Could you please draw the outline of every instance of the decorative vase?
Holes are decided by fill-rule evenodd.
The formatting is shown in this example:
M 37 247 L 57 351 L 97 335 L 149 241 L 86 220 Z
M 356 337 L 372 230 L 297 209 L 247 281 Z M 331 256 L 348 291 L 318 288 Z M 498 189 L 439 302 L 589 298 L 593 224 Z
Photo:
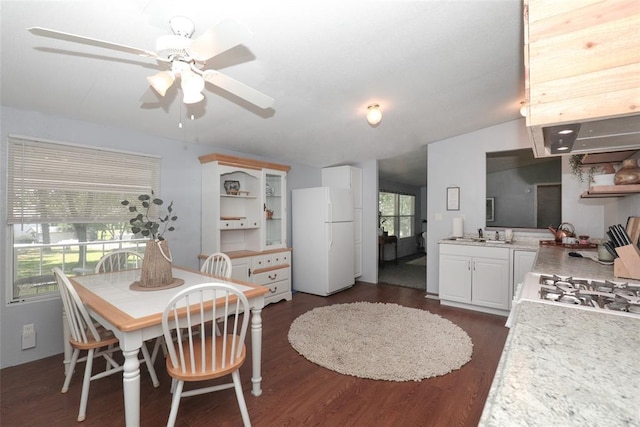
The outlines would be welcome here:
M 228 181 L 224 181 L 224 188 L 226 193 L 229 194 L 238 194 L 238 193 L 240 189 L 240 182 L 235 180 L 226 180 Z
M 640 183 L 640 167 L 638 167 L 638 163 L 637 159 L 627 159 L 623 161 L 621 169 L 616 172 L 614 179 L 614 183 L 617 185 L 625 185 L 636 184 Z
M 139 284 L 140 287 L 147 288 L 151 288 L 166 287 L 172 285 L 174 281 L 172 274 L 172 259 L 167 240 L 150 240 L 146 245 Z

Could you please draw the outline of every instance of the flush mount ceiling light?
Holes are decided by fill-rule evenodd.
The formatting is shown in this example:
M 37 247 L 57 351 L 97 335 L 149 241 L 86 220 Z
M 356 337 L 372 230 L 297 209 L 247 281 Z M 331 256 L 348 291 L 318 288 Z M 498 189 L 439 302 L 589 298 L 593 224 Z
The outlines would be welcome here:
M 372 104 L 367 107 L 367 115 L 366 115 L 368 123 L 373 126 L 377 125 L 381 121 L 382 117 L 382 113 L 379 105 L 377 104 Z
M 525 101 L 521 101 L 523 102 L 520 102 L 520 109 L 519 111 L 522 117 L 527 117 L 528 111 L 528 106 Z

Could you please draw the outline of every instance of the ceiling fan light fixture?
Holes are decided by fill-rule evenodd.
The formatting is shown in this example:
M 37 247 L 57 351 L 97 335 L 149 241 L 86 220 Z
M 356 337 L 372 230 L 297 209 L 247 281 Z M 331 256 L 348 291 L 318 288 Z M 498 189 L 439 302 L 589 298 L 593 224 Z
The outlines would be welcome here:
M 377 104 L 372 104 L 367 107 L 367 113 L 366 115 L 368 123 L 373 126 L 377 125 L 381 121 L 382 117 L 382 112 L 379 105 Z
M 175 78 L 171 72 L 167 71 L 163 71 L 151 76 L 147 77 L 147 80 L 153 89 L 159 94 L 164 97 L 167 90 L 171 87 L 174 82 Z
M 199 102 L 203 100 L 205 96 L 201 93 L 193 93 L 193 94 L 185 92 L 184 94 L 183 101 L 186 104 L 194 104 Z
M 184 95 L 184 100 L 183 100 L 185 104 L 191 104 L 199 102 L 203 100 L 205 95 L 201 94 L 205 87 L 205 82 L 202 76 L 196 74 L 189 70 L 187 70 L 182 72 L 181 79 L 181 85 Z

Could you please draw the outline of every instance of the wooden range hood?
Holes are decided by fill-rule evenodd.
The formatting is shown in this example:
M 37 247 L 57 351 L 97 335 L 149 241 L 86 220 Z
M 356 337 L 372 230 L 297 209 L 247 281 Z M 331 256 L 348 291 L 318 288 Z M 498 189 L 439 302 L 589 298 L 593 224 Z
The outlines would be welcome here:
M 636 0 L 586 0 L 559 2 L 551 0 L 524 0 L 524 30 L 527 107 L 526 124 L 537 158 L 570 153 L 605 152 L 623 150 L 640 149 L 640 2 Z M 567 143 L 567 136 L 558 144 L 558 131 L 568 125 L 574 128 L 574 142 L 569 141 L 569 150 L 558 150 L 559 146 Z

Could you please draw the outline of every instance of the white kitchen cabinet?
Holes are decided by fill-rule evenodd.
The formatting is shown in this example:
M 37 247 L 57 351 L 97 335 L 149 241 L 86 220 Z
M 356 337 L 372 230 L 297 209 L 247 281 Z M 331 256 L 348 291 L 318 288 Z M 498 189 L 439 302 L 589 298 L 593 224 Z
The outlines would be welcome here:
M 467 256 L 461 256 L 441 253 L 440 258 L 440 263 L 439 296 L 441 300 L 445 300 L 456 301 L 464 303 L 471 303 L 471 289 L 472 278 L 470 265 L 471 259 Z
M 537 251 L 533 250 L 532 251 L 526 250 L 513 250 L 513 296 L 519 283 L 522 283 L 526 274 L 531 271 L 534 264 L 535 259 Z
M 352 166 L 341 166 L 322 168 L 322 186 L 344 188 L 350 189 L 352 192 L 354 209 L 362 209 L 362 169 Z
M 362 275 L 362 169 L 355 167 L 346 165 L 342 166 L 330 167 L 322 169 L 322 186 L 328 187 L 343 188 L 351 190 L 353 198 L 354 214 L 354 277 L 358 277 Z
M 231 277 L 234 279 L 246 282 L 250 282 L 250 273 L 252 266 L 252 257 L 249 256 L 236 258 L 231 259 L 232 267 L 232 273 Z
M 510 260 L 508 248 L 502 248 L 446 244 L 440 244 L 439 280 L 440 298 L 442 304 L 455 306 L 506 315 L 509 308 L 510 298 Z

